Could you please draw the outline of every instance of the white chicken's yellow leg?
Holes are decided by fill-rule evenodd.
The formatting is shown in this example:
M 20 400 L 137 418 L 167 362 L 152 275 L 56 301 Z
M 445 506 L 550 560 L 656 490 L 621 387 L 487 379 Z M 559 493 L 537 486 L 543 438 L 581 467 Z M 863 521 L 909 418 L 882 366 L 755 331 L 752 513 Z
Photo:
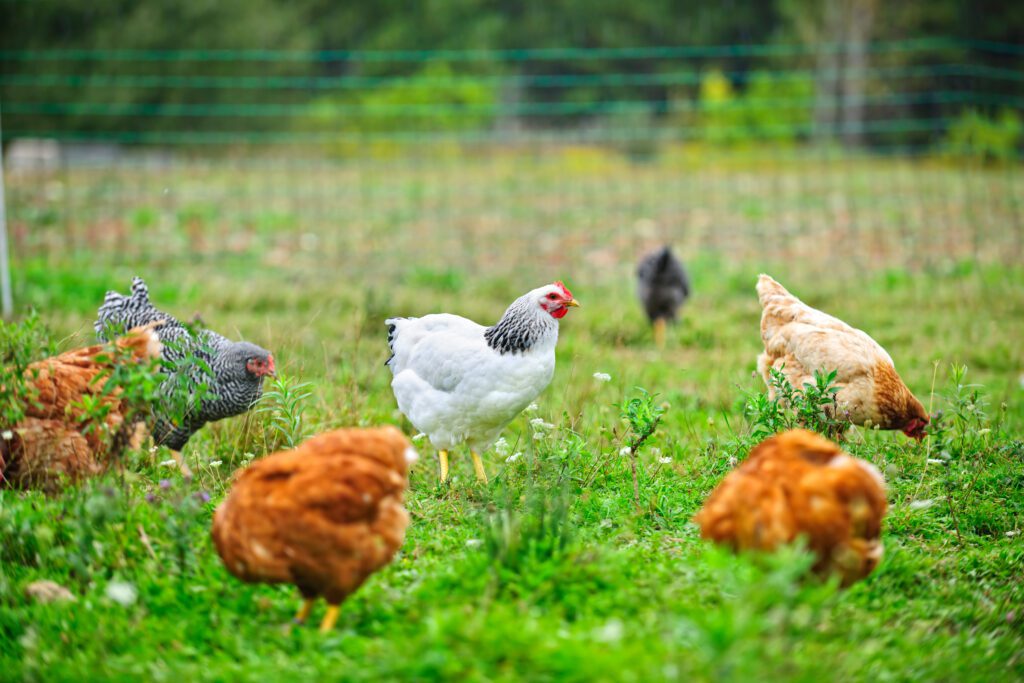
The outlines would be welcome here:
M 484 467 L 479 455 L 476 451 L 471 451 L 471 455 L 477 479 L 484 483 L 488 483 L 488 479 L 484 469 Z
M 667 324 L 665 318 L 657 318 L 653 323 L 653 334 L 656 345 L 659 350 L 665 349 L 666 331 Z
M 339 605 L 329 605 L 326 613 L 321 623 L 320 628 L 320 633 L 326 633 L 332 630 L 336 623 L 339 613 L 340 608 Z
M 296 624 L 304 624 L 310 614 L 315 601 L 314 599 L 305 599 L 302 605 L 293 620 Z
M 447 450 L 439 450 L 438 453 L 440 469 L 440 480 L 443 484 L 447 480 L 449 471 L 448 454 Z

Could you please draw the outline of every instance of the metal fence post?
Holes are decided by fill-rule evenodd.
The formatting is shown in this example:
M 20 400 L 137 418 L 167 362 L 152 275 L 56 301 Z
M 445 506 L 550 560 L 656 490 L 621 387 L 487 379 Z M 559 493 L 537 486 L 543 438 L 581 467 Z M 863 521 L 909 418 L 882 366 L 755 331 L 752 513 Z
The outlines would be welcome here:
M 4 181 L 2 134 L 0 134 L 0 307 L 2 307 L 2 314 L 5 319 L 11 318 L 13 314 L 13 303 L 9 261 L 8 243 Z M 0 133 L 2 133 L 2 123 L 0 123 Z

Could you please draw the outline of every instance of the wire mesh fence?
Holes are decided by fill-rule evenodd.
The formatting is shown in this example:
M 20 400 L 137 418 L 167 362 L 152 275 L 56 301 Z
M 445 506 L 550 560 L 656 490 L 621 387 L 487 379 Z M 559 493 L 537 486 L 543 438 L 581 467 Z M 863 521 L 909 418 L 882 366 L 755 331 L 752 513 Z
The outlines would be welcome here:
M 471 273 L 582 272 L 595 279 L 630 268 L 636 254 L 657 242 L 674 242 L 683 253 L 760 264 L 798 262 L 833 274 L 875 268 L 1021 261 L 1024 187 L 1018 169 L 1024 89 L 1024 49 L 1009 45 L 929 39 L 871 44 L 856 52 L 845 45 L 798 45 L 418 52 L 148 51 L 0 51 L 0 109 L 7 164 L 8 212 L 14 258 L 52 263 L 88 255 L 91 264 L 257 263 L 278 267 L 338 270 L 362 279 L 454 266 Z

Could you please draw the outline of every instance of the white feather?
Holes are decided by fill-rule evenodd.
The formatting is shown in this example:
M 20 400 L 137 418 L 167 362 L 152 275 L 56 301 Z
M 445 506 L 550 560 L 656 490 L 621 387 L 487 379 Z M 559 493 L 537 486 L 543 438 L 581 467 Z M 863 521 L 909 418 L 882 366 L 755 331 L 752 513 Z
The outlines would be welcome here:
M 504 427 L 535 399 L 548 385 L 554 373 L 558 324 L 539 304 L 523 308 L 526 316 L 538 316 L 532 322 L 543 331 L 526 351 L 500 353 L 489 346 L 484 335 L 487 328 L 465 318 L 448 314 L 437 314 L 416 318 L 394 318 L 386 322 L 395 327 L 392 336 L 393 357 L 389 363 L 394 375 L 391 385 L 399 407 L 418 430 L 426 434 L 435 448 L 448 450 L 464 443 L 477 450 L 484 450 L 494 442 Z M 553 286 L 548 286 L 533 291 L 521 298 L 534 297 L 539 301 Z

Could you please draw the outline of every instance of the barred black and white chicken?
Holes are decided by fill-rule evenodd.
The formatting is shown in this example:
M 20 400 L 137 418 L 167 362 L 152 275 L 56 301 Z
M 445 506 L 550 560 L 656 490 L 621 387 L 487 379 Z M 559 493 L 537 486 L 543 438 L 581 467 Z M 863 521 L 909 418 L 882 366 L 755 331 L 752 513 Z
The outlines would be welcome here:
M 153 435 L 156 442 L 179 452 L 194 433 L 207 423 L 242 414 L 249 410 L 262 395 L 263 377 L 274 374 L 274 358 L 270 352 L 250 342 L 235 342 L 207 329 L 192 331 L 176 319 L 154 307 L 149 300 L 148 288 L 142 278 L 136 277 L 132 281 L 130 297 L 109 290 L 93 327 L 101 340 L 108 340 L 124 330 L 142 326 L 158 320 L 166 322 L 156 331 L 163 346 L 161 357 L 167 377 L 161 386 L 165 401 L 153 408 L 154 419 Z M 186 392 L 189 397 L 182 409 L 173 398 Z M 207 388 L 200 397 L 196 396 L 196 388 L 204 384 Z M 180 391 L 181 382 L 187 382 L 185 392 Z
M 416 428 L 428 436 L 433 446 L 439 450 L 440 478 L 445 481 L 448 475 L 448 450 L 466 443 L 470 447 L 477 478 L 485 483 L 487 479 L 479 454 L 496 440 L 501 431 L 547 387 L 553 377 L 559 321 L 570 308 L 580 305 L 569 290 L 559 281 L 531 291 L 514 301 L 495 325 L 485 327 L 463 317 L 447 314 L 434 314 L 416 318 L 392 318 L 387 321 L 392 356 L 387 363 L 394 375 L 391 385 L 400 410 Z
M 641 260 L 637 270 L 638 288 L 638 295 L 647 315 L 653 326 L 653 333 L 658 348 L 664 348 L 667 322 L 675 322 L 680 307 L 690 295 L 690 283 L 684 266 L 673 254 L 670 246 L 666 245 L 648 254 Z

